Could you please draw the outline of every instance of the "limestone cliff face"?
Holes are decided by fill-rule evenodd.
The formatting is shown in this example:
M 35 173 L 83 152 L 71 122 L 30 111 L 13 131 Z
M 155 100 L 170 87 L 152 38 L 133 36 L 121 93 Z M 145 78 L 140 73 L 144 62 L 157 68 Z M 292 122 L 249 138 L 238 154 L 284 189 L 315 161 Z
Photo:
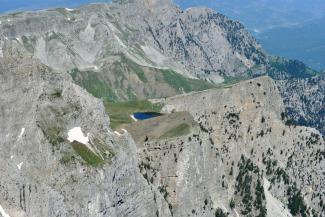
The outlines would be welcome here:
M 200 78 L 218 82 L 222 81 L 223 77 L 265 73 L 269 60 L 255 40 L 249 36 L 242 25 L 208 9 L 197 8 L 184 11 L 172 5 L 169 0 L 116 1 L 112 4 L 92 4 L 75 10 L 60 9 L 4 15 L 0 19 L 0 208 L 11 216 L 41 217 L 46 216 L 181 216 L 224 216 L 226 212 L 231 216 L 302 216 L 324 216 L 324 170 L 325 165 L 324 140 L 316 129 L 289 124 L 288 111 L 295 118 L 317 119 L 322 112 L 323 99 L 321 94 L 324 86 L 322 76 L 310 79 L 290 77 L 288 70 L 292 65 L 285 61 L 273 63 L 271 75 L 280 80 L 274 81 L 268 77 L 261 77 L 231 86 L 153 100 L 164 104 L 163 112 L 174 114 L 162 118 L 167 119 L 181 113 L 193 122 L 191 132 L 185 136 L 148 140 L 142 135 L 143 140 L 136 143 L 129 133 L 113 132 L 102 102 L 73 82 L 81 84 L 88 77 L 91 84 L 106 84 L 107 94 L 113 93 L 124 100 L 129 92 L 139 97 L 163 97 L 193 90 L 187 86 L 187 91 L 162 81 L 166 78 L 175 86 L 173 78 L 202 87 L 201 80 L 190 78 Z M 88 142 L 68 141 L 70 129 L 80 128 Z M 310 126 L 323 127 L 318 122 Z
M 297 124 L 302 125 L 313 127 L 317 129 L 324 135 L 325 133 L 325 119 L 325 102 L 324 98 L 325 88 L 325 78 L 324 73 L 316 76 L 308 78 L 299 78 L 283 80 L 279 80 L 276 82 L 283 98 L 286 106 L 287 114 L 291 119 L 292 122 Z
M 140 65 L 158 68 L 169 68 L 187 76 L 207 78 L 219 83 L 226 76 L 241 75 L 255 65 L 266 63 L 267 59 L 260 46 L 246 31 L 244 27 L 238 22 L 232 21 L 224 16 L 209 9 L 201 8 L 190 9 L 183 11 L 168 1 L 147 1 L 137 0 L 135 1 L 122 1 L 111 4 L 93 4 L 73 10 L 63 8 L 45 11 L 20 13 L 1 16 L 0 30 L 8 37 L 22 44 L 37 58 L 47 65 L 57 69 L 66 70 L 75 68 L 84 69 L 103 70 L 104 63 L 109 56 L 123 53 Z
M 119 137 L 113 133 L 109 127 L 109 119 L 101 102 L 73 83 L 71 78 L 67 74 L 57 72 L 33 59 L 20 48 L 17 42 L 1 38 L 3 56 L 0 59 L 1 96 L 0 135 L 0 203 L 4 210 L 11 216 L 126 216 L 150 216 L 158 210 L 165 216 L 170 215 L 167 205 L 159 194 L 150 187 L 137 168 L 136 147 L 132 139 L 127 135 Z M 103 159 L 100 167 L 92 167 L 86 164 L 77 153 L 75 148 L 67 139 L 69 130 L 75 127 L 81 127 L 83 133 L 89 137 L 92 146 Z
M 109 126 L 109 118 L 105 112 L 101 102 L 73 83 L 69 75 L 51 69 L 31 57 L 18 42 L 1 37 L 1 109 L 0 178 L 0 205 L 11 216 L 191 216 L 210 216 L 221 215 L 228 212 L 230 216 L 309 216 L 313 213 L 319 216 L 324 215 L 323 201 L 324 193 L 324 142 L 318 131 L 310 128 L 295 126 L 286 126 L 282 120 L 284 109 L 280 95 L 273 80 L 265 77 L 243 82 L 233 86 L 177 96 L 160 100 L 164 105 L 164 112 L 188 111 L 197 123 L 188 135 L 173 138 L 152 140 L 136 144 L 127 132 L 121 135 L 112 132 Z M 75 142 L 71 143 L 67 140 L 69 130 L 79 126 L 90 141 L 86 144 Z M 84 150 L 90 158 L 85 158 Z
M 189 111 L 200 126 L 189 135 L 179 138 L 161 142 L 153 142 L 145 143 L 141 155 L 144 163 L 150 163 L 150 168 L 146 170 L 145 174 L 152 183 L 167 191 L 167 200 L 176 216 L 185 216 L 192 213 L 202 216 L 210 216 L 210 213 L 220 208 L 234 216 L 238 214 L 242 216 L 288 216 L 310 216 L 314 211 L 318 217 L 324 215 L 323 198 L 324 188 L 322 184 L 324 180 L 324 142 L 320 133 L 314 129 L 296 126 L 286 126 L 281 117 L 284 111 L 282 100 L 275 84 L 270 78 L 264 77 L 257 79 L 240 83 L 228 89 L 206 91 L 169 98 L 163 101 L 165 104 L 164 111 Z M 230 208 L 231 201 L 236 204 L 235 208 Z M 297 203 L 293 206 L 293 199 Z

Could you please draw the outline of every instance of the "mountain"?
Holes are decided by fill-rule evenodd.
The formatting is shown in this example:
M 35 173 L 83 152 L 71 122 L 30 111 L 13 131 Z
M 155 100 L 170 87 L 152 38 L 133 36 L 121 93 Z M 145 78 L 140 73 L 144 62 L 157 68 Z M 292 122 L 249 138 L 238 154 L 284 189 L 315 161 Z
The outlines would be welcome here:
M 158 207 L 162 206 L 161 210 L 166 209 L 166 203 L 157 191 L 150 187 L 137 169 L 136 147 L 133 141 L 129 136 L 119 137 L 113 133 L 109 126 L 109 118 L 106 114 L 103 104 L 84 90 L 75 84 L 68 74 L 58 72 L 46 66 L 34 59 L 16 42 L 1 38 L 1 98 L 1 142 L 0 166 L 1 176 L 0 207 L 10 216 L 121 216 L 131 212 L 134 217 L 147 213 L 154 213 Z M 75 141 L 69 144 L 68 136 L 69 130 L 81 127 L 82 133 L 87 133 L 88 143 Z M 161 204 L 155 206 L 154 197 Z M 89 165 L 94 166 L 99 164 L 103 165 L 97 168 Z
M 92 4 L 73 11 L 65 9 L 59 9 L 30 13 L 9 14 L 1 17 L 2 29 L 8 38 L 18 38 L 30 52 L 48 66 L 61 70 L 71 70 L 75 68 L 82 70 L 107 70 L 113 63 L 105 62 L 105 57 L 123 54 L 134 63 L 151 68 L 168 69 L 196 78 L 200 77 L 214 81 L 218 83 L 222 82 L 224 76 L 231 76 L 243 74 L 247 69 L 264 62 L 266 58 L 258 43 L 248 34 L 240 23 L 229 20 L 224 16 L 211 10 L 198 8 L 184 11 L 172 5 L 170 1 L 160 2 L 149 1 L 144 3 L 145 7 L 139 7 L 139 3 L 129 3 L 120 5 L 116 3 L 111 5 Z M 163 11 L 168 9 L 167 14 Z M 197 31 L 199 25 L 201 30 Z
M 207 8 L 181 9 L 168 0 L 147 0 L 129 1 L 117 0 L 110 4 L 93 4 L 74 9 L 59 8 L 44 11 L 15 13 L 1 16 L 0 35 L 0 108 L 0 174 L 0 216 L 159 216 L 271 216 L 325 216 L 324 202 L 324 138 L 318 130 L 323 130 L 323 75 L 298 61 L 268 55 L 241 24 Z M 152 118 L 141 121 L 141 116 Z
M 272 54 L 302 61 L 311 67 L 320 70 L 324 68 L 324 34 L 323 30 L 325 5 L 324 1 L 319 0 L 315 1 L 308 1 L 294 0 L 296 1 L 280 0 L 273 1 L 265 0 L 251 0 L 243 2 L 236 0 L 227 1 L 223 0 L 207 1 L 190 0 L 192 1 L 176 0 L 175 2 L 183 8 L 198 6 L 204 6 L 212 8 L 226 15 L 243 23 L 260 42 L 267 51 Z
M 322 213 L 323 189 L 322 185 L 324 177 L 322 173 L 325 158 L 322 153 L 324 142 L 318 131 L 309 128 L 286 126 L 281 119 L 284 108 L 275 83 L 269 78 L 265 77 L 239 83 L 229 88 L 211 90 L 158 100 L 164 105 L 162 111 L 169 114 L 172 110 L 177 119 L 178 112 L 187 112 L 195 122 L 185 134 L 171 135 L 165 138 L 134 142 L 137 137 L 134 130 L 122 134 L 112 131 L 102 103 L 75 84 L 69 74 L 55 71 L 34 59 L 15 41 L 1 39 L 2 115 L 1 146 L 1 194 L 0 199 L 2 212 L 12 216 L 150 216 L 183 216 L 187 215 L 210 216 L 241 213 L 244 217 L 248 214 L 258 216 L 307 216 L 311 213 Z M 136 122 L 134 128 L 140 129 L 142 122 Z M 81 136 L 71 134 L 79 129 Z M 86 135 L 87 142 L 80 140 Z M 168 118 L 160 123 L 166 124 Z M 151 128 L 147 133 L 152 132 L 155 128 Z

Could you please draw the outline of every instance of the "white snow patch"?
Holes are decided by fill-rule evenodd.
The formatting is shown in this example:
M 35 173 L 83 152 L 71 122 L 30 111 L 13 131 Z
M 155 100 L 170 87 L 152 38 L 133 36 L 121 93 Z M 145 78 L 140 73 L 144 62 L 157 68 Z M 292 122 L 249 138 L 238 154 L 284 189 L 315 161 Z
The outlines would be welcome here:
M 18 139 L 22 139 L 21 138 L 23 135 L 25 131 L 25 128 L 22 128 L 20 133 L 18 137 Z
M 135 118 L 134 115 L 130 115 L 130 116 L 134 121 L 138 121 L 139 120 Z
M 17 166 L 20 171 L 23 164 L 23 162 L 22 162 L 17 165 Z
M 273 216 L 280 217 L 292 217 L 292 216 L 289 210 L 285 207 L 283 203 L 273 196 L 269 190 L 268 190 L 270 185 L 269 181 L 265 178 L 264 179 L 264 189 L 266 200 L 266 207 L 268 212 L 267 213 L 267 217 L 275 217 Z
M 6 213 L 2 206 L 0 204 L 0 214 L 4 217 L 10 217 L 10 215 Z
M 121 136 L 121 135 L 118 131 L 114 131 L 115 134 L 119 136 Z
M 7 22 L 10 22 L 12 20 L 8 19 L 7 18 Z
M 127 130 L 126 130 L 122 128 L 121 130 L 125 133 L 127 133 Z
M 93 67 L 95 68 L 93 69 L 98 70 L 98 67 L 96 66 Z
M 66 8 L 65 9 L 65 10 L 70 11 L 74 11 L 74 9 Z
M 20 38 L 16 37 L 16 40 L 21 43 L 21 42 Z
M 2 22 L 0 19 L 0 24 L 1 26 Z
M 88 134 L 86 138 L 86 135 L 85 137 L 80 127 L 76 127 L 71 129 L 70 129 L 68 133 L 68 137 L 67 139 L 71 142 L 76 141 L 86 145 L 89 141 Z
M 67 20 L 70 21 L 71 19 L 72 18 L 68 17 Z
M 14 157 L 15 156 L 11 155 L 10 159 L 13 159 Z

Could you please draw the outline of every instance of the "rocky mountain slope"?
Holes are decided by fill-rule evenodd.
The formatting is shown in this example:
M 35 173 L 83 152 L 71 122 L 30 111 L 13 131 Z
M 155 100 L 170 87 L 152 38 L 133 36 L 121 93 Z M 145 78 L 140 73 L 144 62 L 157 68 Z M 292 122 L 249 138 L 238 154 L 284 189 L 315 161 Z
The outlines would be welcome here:
M 109 118 L 106 114 L 102 103 L 74 83 L 68 74 L 55 71 L 33 59 L 20 48 L 18 43 L 1 38 L 1 47 L 2 55 L 0 59 L 1 91 L 1 104 L 0 157 L 0 205 L 10 217 L 21 216 L 150 216 L 159 209 L 162 214 L 168 216 L 167 204 L 157 191 L 150 187 L 137 168 L 136 147 L 132 139 L 128 136 L 118 137 L 109 127 Z M 68 131 L 78 126 L 90 141 L 85 144 L 68 142 Z M 99 165 L 94 167 L 89 165 Z
M 164 104 L 163 113 L 186 111 L 192 115 L 196 123 L 187 134 L 175 137 L 145 140 L 135 143 L 128 131 L 122 134 L 112 132 L 102 103 L 75 84 L 69 74 L 58 72 L 44 65 L 30 56 L 18 42 L 1 37 L 1 119 L 1 123 L 0 182 L 0 194 L 1 214 L 12 216 L 227 216 L 277 216 L 324 216 L 324 173 L 324 142 L 320 134 L 314 129 L 303 127 L 286 126 L 281 114 L 285 111 L 276 84 L 269 78 L 265 77 L 239 83 L 231 87 L 216 89 L 158 100 Z M 72 139 L 71 131 L 81 130 L 81 137 Z
M 206 81 L 219 82 L 237 79 L 249 78 L 261 75 L 268 74 L 273 78 L 282 80 L 297 77 L 301 78 L 310 77 L 316 73 L 298 61 L 294 61 L 268 56 L 254 38 L 249 35 L 240 23 L 228 19 L 223 15 L 206 8 L 192 8 L 184 11 L 173 5 L 169 0 L 159 1 L 150 1 L 138 0 L 136 1 L 116 1 L 112 4 L 94 4 L 74 9 L 61 8 L 44 11 L 24 12 L 0 16 L 0 31 L 8 38 L 24 46 L 34 58 L 38 59 L 44 64 L 54 69 L 69 72 L 76 83 L 85 88 L 94 96 L 110 101 L 155 98 L 170 96 L 187 92 L 207 89 L 215 86 Z M 300 116 L 308 126 L 321 128 L 305 116 Z M 319 118 L 321 114 L 320 110 L 313 113 Z M 278 82 L 282 85 L 279 89 L 284 90 L 283 82 Z M 292 95 L 282 92 L 283 97 Z M 304 101 L 300 101 L 301 105 L 307 106 Z
M 112 4 L 94 4 L 75 9 L 60 9 L 4 15 L 0 17 L 0 163 L 0 216 L 25 216 L 29 217 L 48 216 L 208 216 L 257 216 L 261 217 L 310 216 L 325 216 L 324 202 L 325 190 L 324 183 L 325 156 L 323 136 L 316 129 L 295 125 L 301 123 L 322 129 L 322 119 L 317 117 L 323 112 L 323 75 L 312 77 L 316 73 L 299 62 L 267 56 L 256 42 L 240 24 L 208 9 L 198 8 L 183 11 L 172 5 L 170 1 L 143 0 L 139 1 L 116 1 Z M 151 101 L 156 109 L 161 109 L 161 116 L 145 121 L 125 122 L 115 110 L 127 110 L 128 117 L 134 109 L 123 108 L 127 103 L 116 105 L 113 100 L 159 98 Z M 260 77 L 233 84 L 229 78 L 241 80 L 267 73 L 275 79 Z M 219 85 L 210 81 L 219 82 L 225 79 L 227 84 Z M 114 128 L 111 121 L 114 116 Z
M 239 22 L 231 21 L 224 16 L 208 9 L 200 8 L 195 8 L 183 11 L 172 4 L 169 0 L 159 1 L 152 0 L 148 1 L 138 0 L 124 3 L 102 4 L 93 4 L 73 10 L 64 8 L 35 12 L 25 12 L 0 16 L 1 23 L 0 28 L 8 38 L 15 39 L 26 47 L 34 57 L 38 58 L 45 64 L 53 68 L 63 70 L 71 70 L 75 68 L 82 70 L 92 70 L 101 74 L 111 70 L 110 66 L 116 62 L 115 56 L 122 54 L 136 64 L 161 69 L 171 69 L 179 73 L 193 77 L 200 77 L 219 82 L 226 76 L 240 75 L 253 66 L 265 62 L 266 57 L 258 43 L 250 36 Z
M 229 89 L 207 91 L 174 97 L 161 101 L 165 104 L 164 111 L 189 111 L 200 126 L 189 135 L 166 141 L 145 143 L 143 147 L 144 151 L 143 156 L 150 156 L 153 166 L 145 171 L 149 178 L 153 177 L 153 183 L 163 183 L 168 192 L 167 201 L 172 204 L 176 216 L 184 216 L 188 213 L 181 208 L 187 204 L 192 204 L 193 213 L 199 216 L 204 216 L 210 211 L 210 206 L 222 208 L 232 216 L 260 216 L 287 216 L 286 212 L 290 216 L 324 216 L 324 189 L 323 185 L 324 179 L 324 143 L 321 135 L 315 129 L 295 126 L 287 126 L 282 119 L 282 114 L 284 110 L 276 85 L 270 78 L 261 78 L 251 81 L 242 82 Z M 160 175 L 158 171 L 163 171 L 164 175 Z M 194 186 L 190 190 L 186 186 Z
M 239 22 L 233 21 L 220 14 L 205 8 L 191 8 L 184 11 L 172 4 L 169 0 L 157 1 L 136 0 L 138 1 L 116 1 L 112 4 L 94 4 L 75 9 L 62 8 L 35 12 L 24 12 L 0 16 L 0 29 L 7 38 L 15 40 L 26 48 L 34 58 L 38 58 L 44 64 L 61 71 L 69 71 L 76 83 L 86 88 L 88 92 L 99 98 L 112 101 L 157 98 L 188 92 L 212 88 L 212 84 L 208 84 L 206 80 L 218 83 L 231 78 L 247 78 L 267 74 L 273 78 L 282 80 L 293 77 L 309 77 L 316 73 L 298 61 L 292 61 L 268 56 L 254 38 L 250 36 Z M 318 127 L 310 121 L 306 120 L 309 126 Z
M 325 127 L 324 123 L 325 113 L 324 107 L 325 103 L 324 97 L 325 91 L 325 79 L 324 74 L 320 75 L 303 79 L 299 78 L 284 80 L 277 80 L 278 86 L 283 96 L 288 116 L 291 118 L 292 123 L 302 125 L 315 127 L 325 135 Z

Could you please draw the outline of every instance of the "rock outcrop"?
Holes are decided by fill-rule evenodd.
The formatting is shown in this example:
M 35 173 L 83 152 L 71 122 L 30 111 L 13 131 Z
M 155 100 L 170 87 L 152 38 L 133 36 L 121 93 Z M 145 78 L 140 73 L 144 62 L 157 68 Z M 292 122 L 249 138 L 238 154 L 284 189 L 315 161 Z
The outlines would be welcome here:
M 141 66 L 150 66 L 156 68 L 168 68 L 188 76 L 206 78 L 216 82 L 221 82 L 223 77 L 243 75 L 247 70 L 257 65 L 266 63 L 267 58 L 260 46 L 239 22 L 233 21 L 218 13 L 206 8 L 192 8 L 184 11 L 167 1 L 138 1 L 124 1 L 111 4 L 94 4 L 71 10 L 63 8 L 45 11 L 10 14 L 0 17 L 1 23 L 0 28 L 6 36 L 24 45 L 35 57 L 40 59 L 43 63 L 55 69 L 70 70 L 74 68 L 85 69 L 90 69 L 104 73 L 107 69 L 106 65 L 111 63 L 107 62 L 108 57 L 122 53 Z
M 1 49 L 3 55 L 0 59 L 1 95 L 0 136 L 0 204 L 7 214 L 12 216 L 150 216 L 158 210 L 164 217 L 169 215 L 168 207 L 159 193 L 150 187 L 137 168 L 136 147 L 132 139 L 126 134 L 122 136 L 115 135 L 109 127 L 109 118 L 106 114 L 102 102 L 92 96 L 74 83 L 68 74 L 55 71 L 35 60 L 22 49 L 17 42 L 1 38 Z M 81 144 L 75 146 L 68 141 L 68 131 L 75 127 L 81 127 L 83 133 L 89 137 L 89 143 L 96 152 L 89 156 L 95 158 L 100 157 L 100 166 L 92 167 L 83 158 L 82 151 L 89 150 Z
M 173 97 L 160 101 L 165 103 L 164 111 L 189 111 L 200 126 L 189 135 L 166 141 L 145 143 L 143 147 L 142 160 L 144 165 L 150 164 L 149 168 L 144 167 L 142 172 L 153 184 L 166 191 L 166 199 L 176 216 L 184 216 L 194 214 L 198 216 L 208 216 L 219 208 L 233 216 L 287 216 L 285 213 L 292 213 L 288 216 L 322 216 L 325 210 L 323 205 L 324 195 L 324 176 L 323 172 L 325 164 L 324 153 L 324 142 L 320 133 L 315 129 L 297 126 L 287 126 L 282 118 L 284 110 L 281 98 L 276 85 L 270 78 L 264 77 L 254 80 L 242 82 L 228 89 L 206 91 Z
M 324 98 L 325 90 L 325 79 L 324 74 L 320 74 L 309 78 L 296 78 L 281 80 L 276 81 L 284 101 L 286 108 L 286 113 L 290 118 L 291 124 L 297 124 L 317 128 L 325 136 L 325 114 L 325 102 Z

